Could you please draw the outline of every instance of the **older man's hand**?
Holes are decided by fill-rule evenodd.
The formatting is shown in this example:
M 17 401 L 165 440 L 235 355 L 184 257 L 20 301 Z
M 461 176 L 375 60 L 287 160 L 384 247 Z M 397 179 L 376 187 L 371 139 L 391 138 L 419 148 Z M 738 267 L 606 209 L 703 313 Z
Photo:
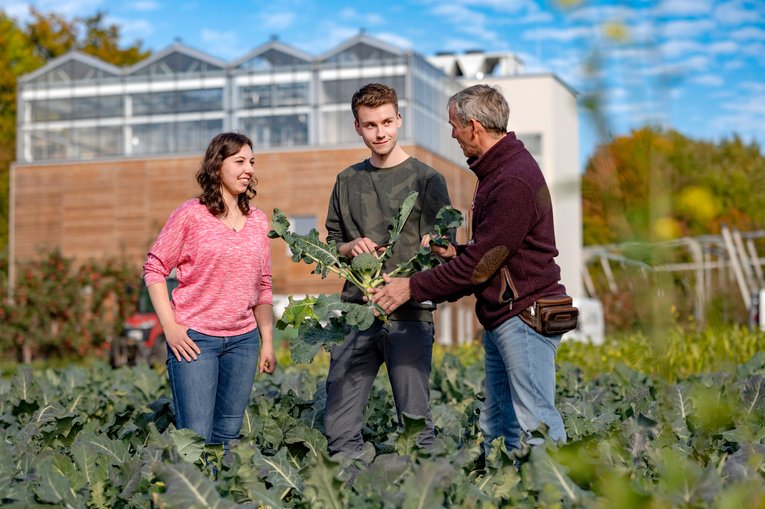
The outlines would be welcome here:
M 386 274 L 382 274 L 385 282 L 384 286 L 369 290 L 373 302 L 380 306 L 388 315 L 400 306 L 411 299 L 409 278 L 391 278 Z

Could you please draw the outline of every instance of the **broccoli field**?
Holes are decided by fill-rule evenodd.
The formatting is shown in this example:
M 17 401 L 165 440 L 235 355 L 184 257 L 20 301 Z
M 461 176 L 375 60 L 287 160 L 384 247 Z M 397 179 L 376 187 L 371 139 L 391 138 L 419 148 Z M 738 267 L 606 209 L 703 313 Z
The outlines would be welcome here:
M 479 345 L 438 354 L 431 381 L 433 414 L 438 440 L 433 450 L 420 450 L 414 441 L 422 421 L 409 418 L 401 431 L 396 428 L 394 407 L 384 374 L 377 379 L 366 414 L 364 433 L 369 443 L 363 458 L 369 468 L 329 459 L 322 431 L 324 367 L 319 364 L 279 367 L 275 376 L 258 376 L 243 423 L 242 437 L 225 459 L 221 446 L 206 446 L 192 431 L 174 429 L 170 393 L 163 370 L 141 366 L 115 370 L 104 364 L 37 371 L 22 367 L 0 382 L 0 417 L 3 422 L 0 450 L 0 502 L 4 507 L 135 508 L 246 507 L 399 507 L 403 508 L 478 507 L 662 508 L 667 507 L 765 508 L 765 353 L 759 352 L 742 360 L 720 359 L 721 369 L 691 373 L 678 357 L 675 380 L 650 373 L 653 363 L 639 342 L 628 339 L 599 351 L 609 358 L 601 371 L 592 346 L 564 343 L 559 354 L 558 403 L 566 425 L 568 443 L 507 451 L 500 441 L 484 462 L 479 456 L 482 365 Z M 763 334 L 745 334 L 748 350 L 762 350 Z M 629 357 L 631 367 L 615 357 Z M 634 354 L 642 350 L 644 365 Z

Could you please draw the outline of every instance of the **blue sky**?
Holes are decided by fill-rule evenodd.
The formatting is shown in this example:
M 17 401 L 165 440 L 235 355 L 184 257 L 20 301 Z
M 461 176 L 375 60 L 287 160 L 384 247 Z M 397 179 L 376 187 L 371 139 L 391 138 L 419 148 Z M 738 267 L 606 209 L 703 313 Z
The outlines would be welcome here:
M 374 4 L 334 0 L 287 0 L 183 1 L 137 0 L 121 2 L 102 0 L 37 0 L 29 2 L 0 1 L 0 9 L 20 21 L 27 19 L 29 4 L 45 12 L 58 12 L 68 17 L 90 15 L 100 10 L 122 28 L 125 43 L 140 39 L 146 49 L 158 51 L 178 40 L 222 59 L 232 61 L 277 35 L 282 41 L 316 56 L 364 29 L 371 35 L 428 56 L 438 51 L 478 50 L 515 52 L 525 63 L 526 73 L 553 72 L 582 95 L 598 91 L 603 98 L 604 128 L 599 130 L 586 110 L 580 107 L 580 157 L 583 164 L 603 135 L 620 135 L 647 123 L 670 127 L 697 139 L 716 140 L 737 134 L 746 141 L 756 141 L 765 151 L 765 0 L 718 0 L 595 1 L 579 0 L 412 0 Z

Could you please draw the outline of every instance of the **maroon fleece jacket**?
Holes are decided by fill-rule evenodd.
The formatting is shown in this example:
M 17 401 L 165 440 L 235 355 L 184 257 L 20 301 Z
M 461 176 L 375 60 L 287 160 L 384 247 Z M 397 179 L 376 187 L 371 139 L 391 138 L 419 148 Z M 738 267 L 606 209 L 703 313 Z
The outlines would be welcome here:
M 436 302 L 452 301 L 469 294 L 476 295 L 476 314 L 484 328 L 491 330 L 527 307 L 539 297 L 565 293 L 565 288 L 560 282 L 560 269 L 553 259 L 558 253 L 555 243 L 551 197 L 543 175 L 537 163 L 513 132 L 509 132 L 479 158 L 468 160 L 471 169 L 479 179 L 474 200 L 471 226 L 474 238 L 465 245 L 457 248 L 457 256 L 441 266 L 411 275 L 410 284 L 412 296 L 418 302 L 429 300 Z

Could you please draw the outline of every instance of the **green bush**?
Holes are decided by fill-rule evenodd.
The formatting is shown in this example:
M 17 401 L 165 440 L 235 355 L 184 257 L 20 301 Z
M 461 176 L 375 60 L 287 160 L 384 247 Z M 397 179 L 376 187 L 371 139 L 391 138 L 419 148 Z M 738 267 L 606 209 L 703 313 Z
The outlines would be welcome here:
M 28 363 L 37 358 L 101 356 L 111 337 L 118 333 L 125 316 L 133 310 L 132 293 L 139 281 L 139 274 L 137 269 L 120 260 L 90 261 L 77 265 L 58 251 L 52 251 L 35 260 L 19 264 L 16 273 L 16 282 L 10 299 L 4 299 L 0 305 L 0 344 L 5 352 L 10 352 L 18 360 Z M 7 276 L 3 278 L 4 295 L 8 295 Z M 4 270 L 7 275 L 7 261 L 3 261 Z

